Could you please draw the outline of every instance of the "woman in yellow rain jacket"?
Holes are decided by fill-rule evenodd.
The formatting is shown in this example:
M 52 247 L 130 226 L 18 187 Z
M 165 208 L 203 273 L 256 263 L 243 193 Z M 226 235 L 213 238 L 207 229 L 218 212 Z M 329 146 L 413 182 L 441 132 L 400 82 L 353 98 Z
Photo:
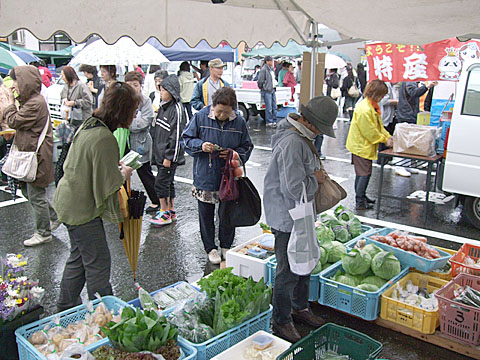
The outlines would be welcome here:
M 352 162 L 354 166 L 356 176 L 355 181 L 356 205 L 356 210 L 365 210 L 373 208 L 373 204 L 376 200 L 369 199 L 366 195 L 366 191 L 372 171 L 372 160 L 377 160 L 377 155 L 379 143 L 385 143 L 388 147 L 392 146 L 392 137 L 384 128 L 378 103 L 387 94 L 388 90 L 386 84 L 380 80 L 373 80 L 366 87 L 364 93 L 364 99 L 356 106 L 350 128 L 347 140 L 346 147 L 352 154 Z

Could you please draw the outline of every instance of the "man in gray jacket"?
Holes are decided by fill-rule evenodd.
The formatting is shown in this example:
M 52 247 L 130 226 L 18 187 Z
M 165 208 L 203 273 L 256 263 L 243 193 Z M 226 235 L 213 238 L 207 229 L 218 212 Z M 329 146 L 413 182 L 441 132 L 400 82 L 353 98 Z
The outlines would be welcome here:
M 277 109 L 276 100 L 275 89 L 277 85 L 277 81 L 275 79 L 273 64 L 273 58 L 270 56 L 265 56 L 265 63 L 259 73 L 257 82 L 258 86 L 261 91 L 261 96 L 265 103 L 265 114 L 266 126 L 274 128 L 276 127 L 276 107 Z
M 331 137 L 335 137 L 333 126 L 338 110 L 336 103 L 330 98 L 325 96 L 319 96 L 310 100 L 306 106 L 302 104 L 300 108 L 301 115 L 293 113 L 288 115 L 286 119 L 280 122 L 277 131 L 272 137 L 273 154 L 264 181 L 264 205 L 267 224 L 271 226 L 275 239 L 275 252 L 277 265 L 273 298 L 273 328 L 276 334 L 293 343 L 301 339 L 292 321 L 306 323 L 314 327 L 319 327 L 324 323 L 323 319 L 313 314 L 308 304 L 309 286 L 310 276 L 300 276 L 291 272 L 287 256 L 287 248 L 294 222 L 289 214 L 289 210 L 293 209 L 300 200 L 305 185 L 307 195 L 309 202 L 313 199 L 319 183 L 323 182 L 325 178 L 325 173 L 322 169 L 320 160 L 312 150 L 307 141 L 313 142 L 316 135 L 323 134 Z
M 142 155 L 139 161 L 144 165 L 136 170 L 152 204 L 145 211 L 149 213 L 155 213 L 158 209 L 160 202 L 154 188 L 155 182 L 155 177 L 152 172 L 150 161 L 152 156 L 152 138 L 150 132 L 150 128 L 154 119 L 154 113 L 152 103 L 149 97 L 142 94 L 142 87 L 143 77 L 140 72 L 130 71 L 125 76 L 126 83 L 133 87 L 143 100 L 139 105 L 135 116 L 130 127 L 130 149 Z

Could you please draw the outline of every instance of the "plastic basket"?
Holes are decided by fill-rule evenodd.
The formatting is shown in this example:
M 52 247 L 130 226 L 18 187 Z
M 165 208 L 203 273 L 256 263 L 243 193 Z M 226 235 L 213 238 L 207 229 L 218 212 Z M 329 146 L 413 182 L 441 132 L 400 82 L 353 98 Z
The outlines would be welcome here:
M 68 325 L 84 319 L 88 311 L 84 305 L 80 305 L 75 307 L 35 322 L 31 323 L 20 328 L 15 331 L 17 341 L 19 356 L 19 360 L 34 360 L 36 359 L 47 360 L 27 339 L 36 331 L 44 329 L 45 326 L 54 324 L 53 320 L 56 316 L 60 316 L 60 325 L 63 327 L 67 327 Z M 129 306 L 127 303 L 113 296 L 103 296 L 102 300 L 106 307 L 110 310 L 117 312 L 122 308 Z M 95 308 L 99 305 L 100 301 L 95 299 L 93 302 Z M 92 344 L 85 347 L 88 350 L 96 344 Z
M 460 274 L 452 280 L 435 294 L 439 303 L 440 327 L 441 332 L 447 336 L 461 342 L 476 346 L 480 345 L 480 308 L 470 306 L 454 301 L 454 290 L 460 286 L 464 287 L 467 285 L 476 290 L 480 290 L 480 278 L 473 275 L 465 274 Z
M 343 284 L 331 279 L 339 270 L 344 270 L 340 261 L 320 273 L 320 296 L 319 303 L 356 316 L 368 320 L 375 320 L 378 316 L 380 308 L 380 297 L 383 292 L 408 273 L 409 267 L 401 262 L 401 272 L 396 276 L 390 280 L 376 292 L 369 292 L 362 290 Z
M 392 286 L 381 295 L 381 310 L 380 317 L 382 318 L 418 331 L 425 334 L 433 334 L 439 325 L 439 315 L 438 310 L 426 310 L 416 306 L 409 305 L 398 300 L 392 299 L 392 294 L 396 286 Z M 409 280 L 417 286 L 423 281 L 427 281 L 427 291 L 430 293 L 445 286 L 448 282 L 434 277 L 418 273 L 413 272 L 408 274 L 397 282 L 403 289 Z
M 318 301 L 320 294 L 320 276 L 321 275 L 317 274 L 310 275 L 309 290 L 309 296 L 308 301 Z M 267 285 L 271 285 L 273 289 L 274 285 L 276 272 L 276 265 L 277 265 L 275 255 L 267 262 L 268 280 Z
M 381 248 L 389 252 L 393 252 L 396 257 L 403 263 L 407 264 L 408 266 L 416 268 L 422 272 L 427 273 L 435 269 L 438 269 L 444 267 L 451 256 L 449 253 L 439 250 L 440 258 L 431 260 L 422 257 L 416 254 L 397 248 L 391 246 L 371 239 L 370 236 L 375 235 L 371 231 L 366 238 L 367 244 L 372 243 Z M 384 236 L 396 230 L 391 228 L 384 228 L 379 230 L 375 234 Z
M 468 256 L 476 261 L 480 259 L 480 246 L 476 246 L 468 243 L 465 243 L 454 256 L 450 259 L 452 276 L 454 278 L 458 275 L 463 273 L 478 276 L 480 276 L 480 268 L 476 268 L 463 264 L 464 259 Z
M 435 271 L 435 270 L 428 273 L 427 274 L 427 275 L 432 276 L 438 278 L 442 280 L 450 281 L 452 278 L 452 268 L 448 273 L 444 273 Z M 457 253 L 457 251 L 441 247 L 435 246 L 434 247 L 447 253 L 453 256 Z M 423 273 L 418 270 L 412 267 L 412 271 Z
M 377 233 L 379 229 L 374 228 L 370 226 L 364 225 L 362 223 L 362 234 L 353 239 L 346 243 L 345 242 L 345 247 L 346 245 L 347 249 L 353 249 L 355 246 L 358 240 L 362 239 L 371 234 L 375 234 Z
M 277 358 L 277 360 L 305 360 L 322 359 L 326 351 L 333 351 L 339 354 L 348 355 L 351 360 L 374 360 L 382 350 L 383 346 L 381 343 L 362 333 L 354 330 L 331 323 L 327 323 L 298 342 L 294 344 L 286 351 Z
M 185 283 L 189 285 L 195 290 L 199 292 L 201 291 L 196 287 L 190 284 L 183 281 L 178 282 L 170 285 L 150 293 L 152 297 L 156 294 L 165 290 L 179 285 L 180 284 Z M 129 304 L 135 307 L 143 309 L 141 305 L 139 297 L 134 299 L 129 301 L 128 304 Z M 165 316 L 171 312 L 175 309 L 177 305 L 173 306 L 165 309 L 160 312 L 160 314 Z
M 187 344 L 193 347 L 197 350 L 197 360 L 208 360 L 219 354 L 253 334 L 260 330 L 270 332 L 270 325 L 273 309 L 272 305 L 270 305 L 268 310 L 256 316 L 240 325 L 214 337 L 202 343 L 198 344 L 193 343 L 185 339 L 183 339 Z
M 186 342 L 183 338 L 179 337 L 178 338 L 177 343 L 180 347 L 182 351 L 183 355 L 177 360 L 195 360 L 197 357 L 197 350 Z M 110 342 L 108 338 L 105 338 L 91 345 L 89 349 L 90 353 L 91 353 L 98 348 L 105 345 L 110 345 Z

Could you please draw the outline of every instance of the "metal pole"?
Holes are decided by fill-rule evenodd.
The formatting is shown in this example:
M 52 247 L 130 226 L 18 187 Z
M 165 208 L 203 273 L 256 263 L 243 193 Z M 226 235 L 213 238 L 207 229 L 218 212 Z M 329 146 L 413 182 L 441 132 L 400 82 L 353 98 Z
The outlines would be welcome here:
M 311 39 L 312 37 L 311 46 L 312 49 L 311 54 L 311 68 L 310 89 L 310 99 L 314 97 L 315 97 L 316 69 L 317 62 L 318 44 L 318 23 L 312 20 L 311 25 Z

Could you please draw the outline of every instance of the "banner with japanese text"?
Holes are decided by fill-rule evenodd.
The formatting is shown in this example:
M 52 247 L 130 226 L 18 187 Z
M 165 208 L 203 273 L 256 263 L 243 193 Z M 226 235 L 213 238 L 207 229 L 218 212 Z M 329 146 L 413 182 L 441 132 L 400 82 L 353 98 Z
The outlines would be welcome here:
M 369 71 L 369 80 L 375 79 L 379 79 L 390 82 L 438 80 L 454 81 L 458 81 L 461 71 L 463 62 L 468 59 L 480 59 L 480 42 L 475 40 L 471 40 L 467 42 L 460 42 L 455 38 L 445 40 L 420 46 L 414 45 L 404 45 L 385 43 L 381 43 L 367 44 L 365 47 Z

